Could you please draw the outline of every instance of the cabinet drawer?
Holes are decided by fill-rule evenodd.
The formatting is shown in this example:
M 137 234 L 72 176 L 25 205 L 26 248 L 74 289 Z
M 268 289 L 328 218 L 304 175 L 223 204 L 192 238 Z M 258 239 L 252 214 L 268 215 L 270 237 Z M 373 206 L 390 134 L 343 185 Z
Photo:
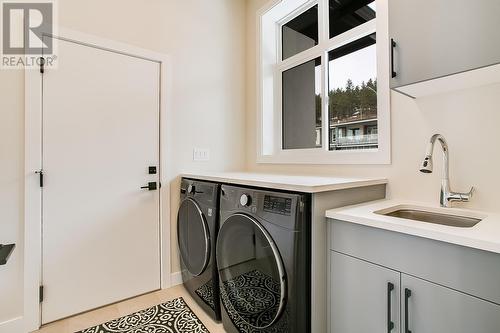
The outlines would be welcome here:
M 330 220 L 330 249 L 372 262 L 410 275 L 419 277 L 436 283 L 495 303 L 500 304 L 500 255 L 489 252 L 404 234 L 384 230 L 336 220 Z

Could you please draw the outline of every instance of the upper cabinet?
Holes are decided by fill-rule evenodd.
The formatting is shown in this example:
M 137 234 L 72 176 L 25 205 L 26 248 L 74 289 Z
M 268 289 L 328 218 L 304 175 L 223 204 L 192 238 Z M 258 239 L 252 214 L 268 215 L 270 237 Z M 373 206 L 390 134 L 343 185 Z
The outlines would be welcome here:
M 500 11 L 500 1 L 494 0 L 389 0 L 389 25 L 390 37 L 394 42 L 392 46 L 392 71 L 391 88 L 411 96 L 416 97 L 442 91 L 465 88 L 469 85 L 481 85 L 500 81 L 500 40 L 498 36 Z

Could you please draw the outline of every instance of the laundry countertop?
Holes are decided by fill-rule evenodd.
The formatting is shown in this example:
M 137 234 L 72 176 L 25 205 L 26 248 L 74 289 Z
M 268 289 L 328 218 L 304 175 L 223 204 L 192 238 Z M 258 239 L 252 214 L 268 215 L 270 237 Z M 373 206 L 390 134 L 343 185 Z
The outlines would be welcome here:
M 388 180 L 384 178 L 356 178 L 328 177 L 296 175 L 273 174 L 240 172 L 202 172 L 200 173 L 186 173 L 181 175 L 182 177 L 194 179 L 211 181 L 230 184 L 285 190 L 306 193 L 316 193 L 346 189 L 375 185 L 387 184 Z
M 407 201 L 393 200 L 380 200 L 362 204 L 329 210 L 325 214 L 327 218 L 349 222 L 367 226 L 435 240 L 468 247 L 483 250 L 500 254 L 500 214 L 494 213 L 455 208 L 443 208 L 436 204 Z M 398 209 L 418 209 L 430 212 L 483 219 L 473 227 L 457 227 L 423 222 L 383 215 L 381 215 Z

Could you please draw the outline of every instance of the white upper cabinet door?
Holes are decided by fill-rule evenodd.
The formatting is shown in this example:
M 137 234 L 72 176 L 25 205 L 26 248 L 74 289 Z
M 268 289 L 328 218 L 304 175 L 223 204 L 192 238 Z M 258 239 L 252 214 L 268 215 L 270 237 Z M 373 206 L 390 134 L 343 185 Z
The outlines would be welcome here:
M 496 0 L 389 0 L 390 36 L 395 42 L 393 68 L 397 75 L 391 81 L 391 88 L 394 88 L 495 64 L 500 63 L 500 40 L 498 36 L 500 11 L 500 1 Z
M 155 290 L 160 289 L 159 190 L 140 189 L 150 182 L 159 187 L 159 173 L 149 174 L 149 166 L 159 167 L 159 91 L 160 65 L 156 62 L 72 42 L 58 40 L 58 68 L 46 68 L 43 78 L 43 159 L 44 179 L 42 212 L 43 244 L 42 278 L 45 298 L 42 304 L 42 322 L 45 323 Z

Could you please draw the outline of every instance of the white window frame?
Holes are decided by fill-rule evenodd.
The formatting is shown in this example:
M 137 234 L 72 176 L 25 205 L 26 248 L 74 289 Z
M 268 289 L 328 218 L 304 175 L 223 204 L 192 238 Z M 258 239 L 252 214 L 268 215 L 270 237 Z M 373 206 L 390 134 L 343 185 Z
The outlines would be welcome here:
M 333 38 L 329 39 L 329 25 L 328 0 L 273 0 L 259 11 L 257 17 L 257 96 L 258 100 L 257 125 L 257 163 L 294 164 L 391 164 L 390 109 L 390 86 L 388 4 L 383 0 L 376 0 L 377 18 L 354 28 Z M 377 36 L 376 46 L 377 54 L 377 97 L 378 149 L 350 150 L 329 150 L 328 91 L 328 52 L 375 32 Z M 282 149 L 282 72 L 319 57 L 321 57 L 322 68 L 321 87 L 322 113 L 322 147 L 307 149 Z M 281 26 L 316 5 L 318 5 L 319 44 L 281 61 Z

